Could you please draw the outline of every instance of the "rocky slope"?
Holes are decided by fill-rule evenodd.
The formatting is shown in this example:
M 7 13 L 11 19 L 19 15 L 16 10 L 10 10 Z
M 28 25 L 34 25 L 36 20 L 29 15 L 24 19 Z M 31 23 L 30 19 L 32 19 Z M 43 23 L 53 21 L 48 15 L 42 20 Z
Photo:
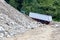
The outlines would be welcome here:
M 1 30 L 3 31 L 4 36 L 8 36 L 9 35 L 9 36 L 15 36 L 15 34 L 20 34 L 20 33 L 23 33 L 32 28 L 38 27 L 40 24 L 38 24 L 39 23 L 33 20 L 32 19 L 16 10 L 16 9 L 15 9 L 8 4 L 3 0 L 0 1 L 0 26 L 1 26 Z M 5 33 L 5 32 L 7 32 Z M 6 34 L 6 33 L 8 33 Z M 7 34 L 9 34 L 7 35 Z
M 3 0 L 0 0 L 0 40 L 59 40 L 60 38 L 60 30 L 59 32 L 60 28 L 60 23 L 54 22 L 52 22 L 52 23 L 48 25 L 42 24 L 39 22 L 37 22 L 32 19 L 24 14 L 21 13 L 14 8 L 8 4 Z

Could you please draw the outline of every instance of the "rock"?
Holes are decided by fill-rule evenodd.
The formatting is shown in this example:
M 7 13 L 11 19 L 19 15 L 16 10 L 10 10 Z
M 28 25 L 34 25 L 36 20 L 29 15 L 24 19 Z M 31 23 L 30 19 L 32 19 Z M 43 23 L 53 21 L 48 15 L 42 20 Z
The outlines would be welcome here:
M 0 38 L 5 36 L 4 35 L 3 33 L 0 33 Z
M 3 27 L 1 25 L 0 27 L 0 31 L 5 31 Z

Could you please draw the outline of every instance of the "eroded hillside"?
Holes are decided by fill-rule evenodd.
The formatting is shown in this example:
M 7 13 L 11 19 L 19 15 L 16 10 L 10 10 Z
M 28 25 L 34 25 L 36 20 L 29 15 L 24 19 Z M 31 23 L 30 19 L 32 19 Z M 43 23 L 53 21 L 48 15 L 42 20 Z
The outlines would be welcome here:
M 43 24 L 39 22 L 37 22 L 32 19 L 24 14 L 21 13 L 14 8 L 8 4 L 3 0 L 0 0 L 0 40 L 59 40 L 60 38 L 60 23 L 56 22 L 51 22 L 51 24 L 47 25 Z

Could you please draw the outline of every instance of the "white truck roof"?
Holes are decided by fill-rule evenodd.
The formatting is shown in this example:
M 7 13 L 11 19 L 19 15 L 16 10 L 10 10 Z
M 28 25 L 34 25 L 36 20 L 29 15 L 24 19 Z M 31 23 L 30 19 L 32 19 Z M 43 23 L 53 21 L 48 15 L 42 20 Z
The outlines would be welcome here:
M 42 20 L 48 21 L 52 21 L 52 16 L 40 14 L 31 12 L 29 14 L 30 17 Z

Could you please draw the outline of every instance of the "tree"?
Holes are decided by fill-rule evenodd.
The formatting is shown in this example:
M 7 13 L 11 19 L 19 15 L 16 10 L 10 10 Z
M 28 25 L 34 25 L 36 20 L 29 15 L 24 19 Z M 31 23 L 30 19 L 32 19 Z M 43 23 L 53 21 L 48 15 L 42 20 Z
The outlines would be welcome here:
M 53 16 L 54 20 L 60 20 L 60 0 L 24 0 L 22 4 L 23 4 L 23 6 L 21 10 L 23 10 L 27 13 L 25 14 L 29 14 L 29 12 L 34 12 L 42 14 L 45 14 Z M 58 10 L 59 10 L 59 11 L 58 12 Z M 58 17 L 58 15 L 59 15 L 59 16 Z
M 21 10 L 23 0 L 5 0 L 5 1 L 14 7 L 20 11 L 20 8 Z
M 29 15 L 29 12 L 36 12 L 37 13 L 50 15 L 52 16 L 54 20 L 56 20 L 60 21 L 60 0 L 7 0 L 9 1 L 6 0 L 7 2 L 20 11 L 25 11 L 25 14 Z

